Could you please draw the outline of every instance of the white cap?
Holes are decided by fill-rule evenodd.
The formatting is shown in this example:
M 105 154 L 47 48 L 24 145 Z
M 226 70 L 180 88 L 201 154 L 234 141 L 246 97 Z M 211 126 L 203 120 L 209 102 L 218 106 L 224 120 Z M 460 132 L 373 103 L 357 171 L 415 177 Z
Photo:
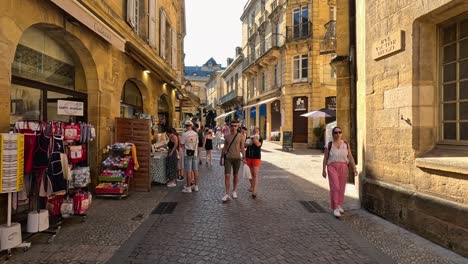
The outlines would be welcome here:
M 187 125 L 193 126 L 193 123 L 189 120 L 188 119 L 185 123 L 185 126 L 189 126 Z

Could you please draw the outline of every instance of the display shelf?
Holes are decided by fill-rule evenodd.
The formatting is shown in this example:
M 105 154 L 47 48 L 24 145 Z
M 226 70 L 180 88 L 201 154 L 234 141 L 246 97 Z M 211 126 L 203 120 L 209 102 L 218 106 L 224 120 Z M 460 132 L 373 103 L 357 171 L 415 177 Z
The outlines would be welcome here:
M 100 182 L 124 182 L 125 178 L 123 177 L 112 177 L 100 176 L 98 177 Z

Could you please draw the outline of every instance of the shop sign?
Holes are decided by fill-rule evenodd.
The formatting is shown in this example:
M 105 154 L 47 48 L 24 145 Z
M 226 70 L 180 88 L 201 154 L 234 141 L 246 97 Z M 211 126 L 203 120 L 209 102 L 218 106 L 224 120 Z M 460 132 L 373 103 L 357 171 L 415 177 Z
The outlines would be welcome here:
M 388 55 L 395 53 L 404 49 L 404 31 L 398 31 L 385 36 L 377 41 L 373 43 L 372 49 L 373 57 L 374 60 L 377 60 Z
M 293 132 L 291 131 L 283 131 L 283 135 L 282 148 L 284 150 L 290 151 L 289 150 L 293 149 L 293 140 L 292 142 L 293 136 Z
M 294 98 L 294 111 L 305 111 L 307 110 L 306 101 L 304 97 L 296 97 L 298 98 Z
M 100 36 L 111 44 L 118 49 L 123 52 L 125 51 L 125 40 L 100 20 L 93 14 L 79 3 L 77 1 L 63 0 L 50 0 L 66 12 Z
M 325 97 L 325 102 L 326 108 L 331 109 L 336 109 L 336 96 Z
M 60 115 L 79 116 L 83 116 L 84 114 L 84 103 L 82 102 L 72 101 L 62 100 L 58 100 L 57 103 L 57 114 Z

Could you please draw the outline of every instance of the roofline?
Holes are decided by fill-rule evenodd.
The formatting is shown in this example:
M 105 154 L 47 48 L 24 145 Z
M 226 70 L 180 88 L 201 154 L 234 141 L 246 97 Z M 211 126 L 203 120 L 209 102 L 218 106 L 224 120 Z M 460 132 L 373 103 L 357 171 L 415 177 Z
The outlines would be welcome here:
M 243 12 L 240 18 L 241 22 L 242 21 L 245 19 L 246 15 L 250 10 L 251 6 L 258 0 L 247 0 L 249 1 L 245 4 Z
M 225 69 L 221 75 L 223 78 L 227 75 L 234 70 L 234 68 L 238 66 L 240 64 L 241 60 L 243 57 L 243 55 L 238 55 L 230 65 Z M 236 66 L 233 66 L 234 65 Z

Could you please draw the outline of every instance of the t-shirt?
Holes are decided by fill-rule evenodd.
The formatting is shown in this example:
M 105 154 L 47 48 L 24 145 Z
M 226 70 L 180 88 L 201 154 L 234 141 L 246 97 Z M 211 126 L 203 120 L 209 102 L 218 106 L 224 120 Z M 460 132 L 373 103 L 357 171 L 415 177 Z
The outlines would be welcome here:
M 241 134 L 239 133 L 234 133 L 226 136 L 225 137 L 225 149 L 227 158 L 236 159 L 241 159 L 241 143 L 243 146 L 243 138 Z M 234 138 L 234 141 L 231 146 L 231 142 Z
M 246 158 L 255 159 L 261 159 L 261 147 L 263 143 L 263 140 L 260 136 L 259 141 L 262 144 L 259 146 L 257 146 L 254 144 L 247 146 L 246 153 Z M 252 138 L 251 136 L 250 138 Z
M 197 150 L 198 140 L 198 133 L 192 130 L 187 130 L 189 131 L 184 132 L 181 139 L 181 144 L 183 144 L 184 145 L 186 150 Z M 195 151 L 195 156 L 197 156 L 197 151 Z M 186 152 L 185 151 L 185 156 L 187 156 Z

